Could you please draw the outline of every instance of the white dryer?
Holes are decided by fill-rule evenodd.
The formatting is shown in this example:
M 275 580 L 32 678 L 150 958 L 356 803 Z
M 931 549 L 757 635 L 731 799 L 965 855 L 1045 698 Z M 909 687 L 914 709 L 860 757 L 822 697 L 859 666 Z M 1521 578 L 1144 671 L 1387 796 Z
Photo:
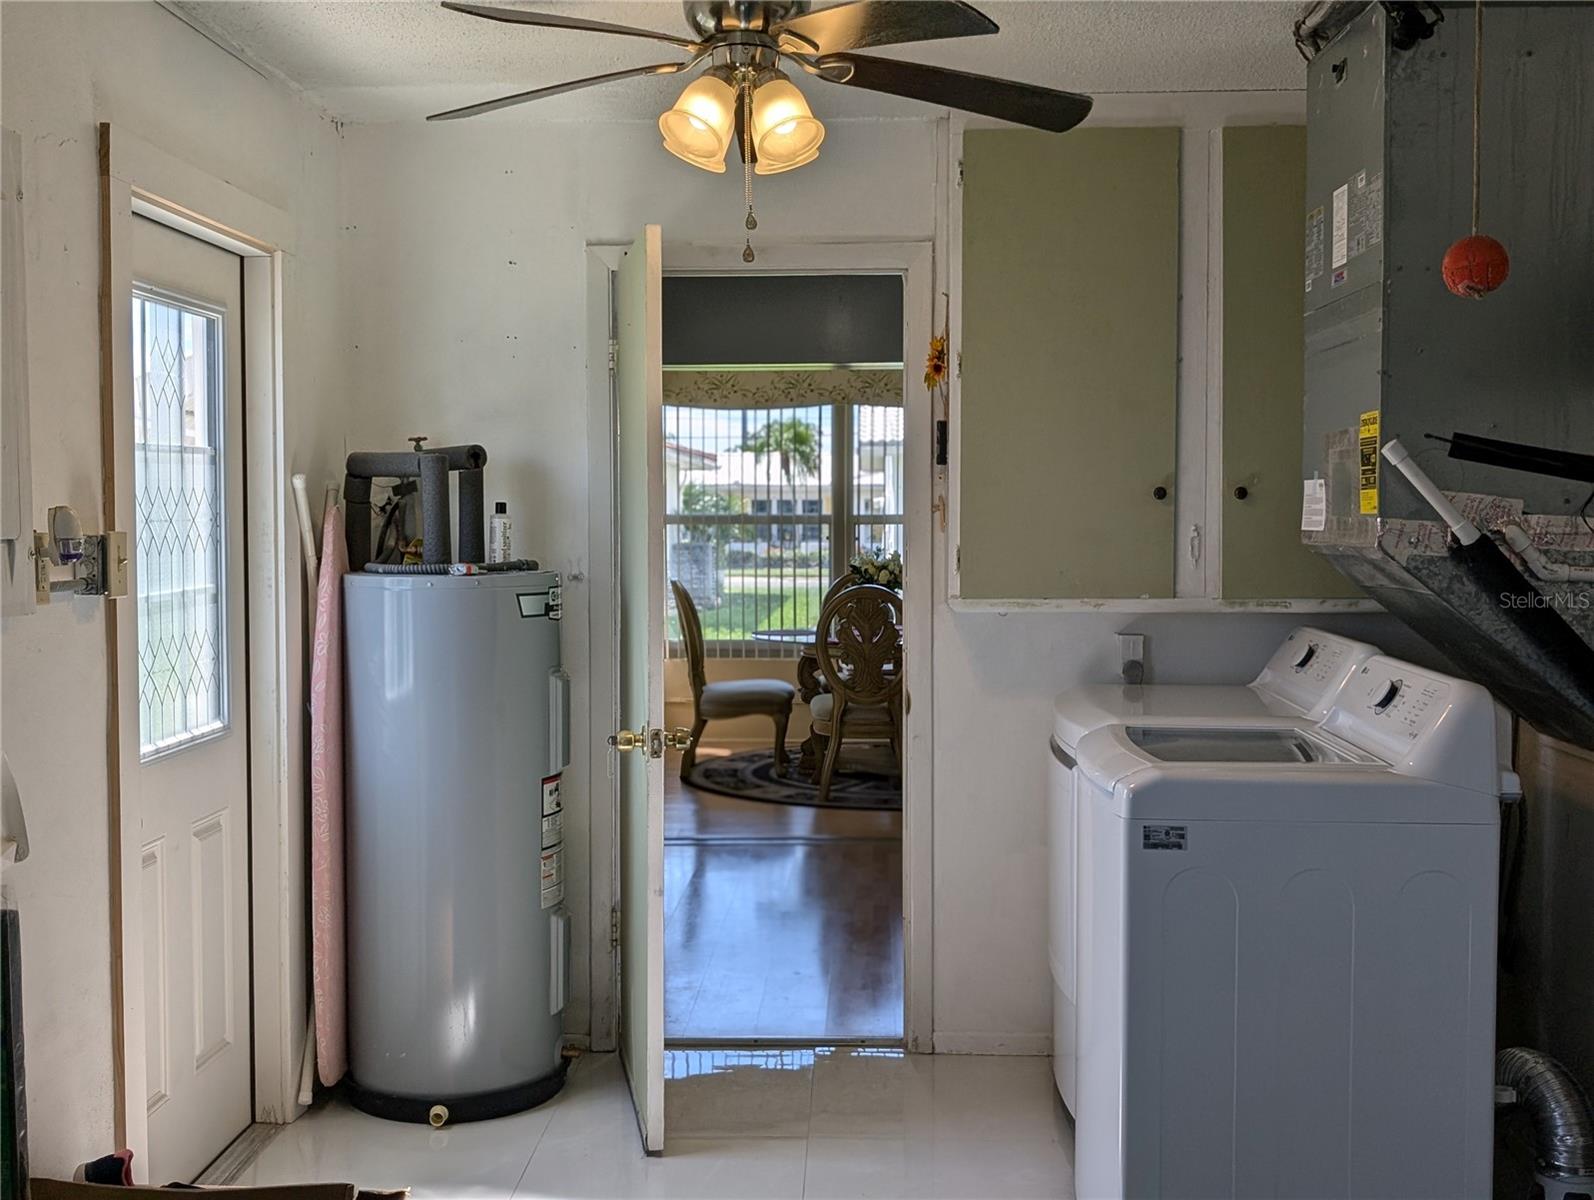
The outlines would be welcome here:
M 1375 646 L 1304 626 L 1295 628 L 1279 645 L 1258 677 L 1249 685 L 1085 685 L 1059 695 L 1054 706 L 1054 728 L 1050 743 L 1048 814 L 1049 838 L 1049 960 L 1053 984 L 1053 1069 L 1059 1091 L 1070 1112 L 1077 1112 L 1077 867 L 1076 762 L 1079 743 L 1092 730 L 1130 720 L 1142 725 L 1202 723 L 1228 725 L 1271 723 L 1283 718 L 1321 719 L 1344 683 L 1360 665 L 1379 652 Z
M 1300 720 L 1250 726 L 1124 724 L 1095 730 L 1080 743 L 1080 1044 L 1075 1190 L 1082 1200 L 1245 1196 L 1482 1199 L 1490 1195 L 1499 794 L 1515 787 L 1508 769 L 1509 719 L 1482 688 L 1380 656 L 1359 666 L 1320 723 Z

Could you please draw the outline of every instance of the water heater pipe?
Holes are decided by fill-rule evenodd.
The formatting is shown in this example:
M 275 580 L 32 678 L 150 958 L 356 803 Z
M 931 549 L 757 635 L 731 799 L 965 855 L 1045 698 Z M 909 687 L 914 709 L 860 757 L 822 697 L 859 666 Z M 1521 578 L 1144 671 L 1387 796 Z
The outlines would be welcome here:
M 359 570 L 370 560 L 371 480 L 380 477 L 419 478 L 422 510 L 423 559 L 428 564 L 446 564 L 453 560 L 448 482 L 449 471 L 460 471 L 460 560 L 470 562 L 485 561 L 485 512 L 482 471 L 487 459 L 485 449 L 477 443 L 409 452 L 353 452 L 347 458 L 344 490 L 350 565 Z

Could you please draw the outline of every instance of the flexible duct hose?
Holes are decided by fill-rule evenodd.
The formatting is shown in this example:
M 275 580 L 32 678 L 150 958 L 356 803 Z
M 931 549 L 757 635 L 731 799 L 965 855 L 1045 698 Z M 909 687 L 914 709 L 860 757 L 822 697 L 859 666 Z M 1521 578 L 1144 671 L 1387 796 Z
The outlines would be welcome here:
M 1510 1048 L 1499 1051 L 1495 1061 L 1496 1084 L 1514 1090 L 1519 1105 L 1529 1114 L 1535 1129 L 1536 1152 L 1543 1172 L 1554 1177 L 1594 1177 L 1594 1121 L 1586 1091 L 1560 1062 L 1539 1051 L 1526 1048 Z

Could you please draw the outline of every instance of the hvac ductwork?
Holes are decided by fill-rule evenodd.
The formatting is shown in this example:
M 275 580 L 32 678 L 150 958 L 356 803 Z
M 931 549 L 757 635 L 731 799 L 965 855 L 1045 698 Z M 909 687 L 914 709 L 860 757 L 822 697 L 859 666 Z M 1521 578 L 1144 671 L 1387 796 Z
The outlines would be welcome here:
M 1560 1185 L 1573 1182 L 1584 1185 L 1572 1191 L 1594 1191 L 1594 1121 L 1587 1094 L 1570 1072 L 1555 1059 L 1535 1049 L 1509 1048 L 1496 1054 L 1496 1085 L 1514 1092 L 1515 1101 L 1531 1118 L 1535 1133 L 1535 1151 L 1540 1178 Z M 1562 1185 L 1553 1190 L 1563 1194 L 1568 1190 Z

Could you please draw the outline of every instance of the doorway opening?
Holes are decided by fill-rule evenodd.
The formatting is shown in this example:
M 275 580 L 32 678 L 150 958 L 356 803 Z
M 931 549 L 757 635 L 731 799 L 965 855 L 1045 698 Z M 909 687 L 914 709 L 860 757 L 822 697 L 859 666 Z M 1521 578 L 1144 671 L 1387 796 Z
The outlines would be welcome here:
M 840 1042 L 901 1044 L 904 1037 L 902 636 L 906 541 L 903 276 L 899 274 L 666 274 L 663 292 L 663 539 L 669 621 L 664 681 L 666 726 L 691 730 L 691 742 L 666 763 L 664 825 L 664 1000 L 666 1041 L 679 1044 Z M 866 619 L 878 635 L 864 647 L 840 628 Z M 860 582 L 880 590 L 840 604 L 837 597 Z

